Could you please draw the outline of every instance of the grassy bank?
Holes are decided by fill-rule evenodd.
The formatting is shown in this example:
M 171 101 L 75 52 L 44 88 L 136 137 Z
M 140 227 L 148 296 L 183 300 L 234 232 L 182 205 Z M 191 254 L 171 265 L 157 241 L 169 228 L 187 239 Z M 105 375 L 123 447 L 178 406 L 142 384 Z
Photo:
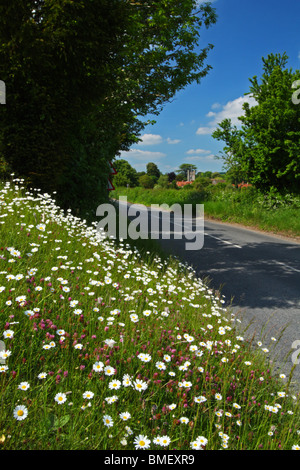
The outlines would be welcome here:
M 140 251 L 122 241 L 118 243 L 100 236 L 93 225 L 89 227 L 80 219 L 64 214 L 51 198 L 38 192 L 23 193 L 16 180 L 0 190 L 0 333 L 6 349 L 1 355 L 0 374 L 0 447 L 4 449 L 77 449 L 176 449 L 181 450 L 212 449 L 299 449 L 299 398 L 289 391 L 289 378 L 273 375 L 265 357 L 268 349 L 276 346 L 276 337 L 270 345 L 248 343 L 239 329 L 239 319 L 224 308 L 224 299 L 215 296 L 190 268 L 174 260 L 163 260 L 157 256 L 145 260 Z
M 209 190 L 197 191 L 190 189 L 159 189 L 147 190 L 139 187 L 135 188 L 118 188 L 112 193 L 112 197 L 126 196 L 128 201 L 147 205 L 164 203 L 170 206 L 175 203 L 184 204 L 204 204 L 204 213 L 207 218 L 214 218 L 226 222 L 235 222 L 262 230 L 300 238 L 300 198 L 289 195 L 283 197 L 275 193 L 263 196 L 253 188 L 238 189 L 232 188 L 225 188 L 220 185 L 220 187 L 210 188 Z

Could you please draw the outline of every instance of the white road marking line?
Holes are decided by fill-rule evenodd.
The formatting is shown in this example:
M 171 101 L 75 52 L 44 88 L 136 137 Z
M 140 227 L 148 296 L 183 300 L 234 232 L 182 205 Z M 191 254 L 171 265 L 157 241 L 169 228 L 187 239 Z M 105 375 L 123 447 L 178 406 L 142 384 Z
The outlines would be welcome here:
M 242 249 L 242 246 L 236 244 L 232 244 L 234 243 L 228 241 L 212 235 L 210 234 L 205 233 L 205 236 L 209 236 L 210 237 L 218 240 L 224 243 L 240 249 Z
M 288 265 L 285 263 L 278 261 L 274 260 L 272 261 L 276 264 L 278 264 L 287 268 L 293 271 L 298 272 L 300 273 L 300 270 Z

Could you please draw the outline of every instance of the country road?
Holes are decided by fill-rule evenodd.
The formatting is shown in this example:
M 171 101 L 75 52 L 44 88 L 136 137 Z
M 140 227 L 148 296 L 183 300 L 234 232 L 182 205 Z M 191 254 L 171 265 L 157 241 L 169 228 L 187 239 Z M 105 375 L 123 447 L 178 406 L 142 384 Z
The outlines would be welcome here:
M 225 297 L 226 303 L 242 320 L 242 327 L 248 326 L 244 336 L 250 337 L 255 333 L 255 341 L 261 340 L 264 347 L 269 348 L 269 357 L 274 362 L 275 372 L 282 372 L 288 376 L 293 365 L 292 354 L 300 350 L 300 243 L 295 241 L 275 236 L 238 226 L 206 220 L 204 222 L 204 243 L 202 248 L 198 250 L 186 250 L 186 239 L 174 239 L 172 231 L 177 232 L 176 222 L 171 219 L 171 233 L 170 239 L 159 238 L 158 242 L 165 252 L 177 256 L 181 261 L 186 262 L 194 268 L 199 278 L 209 280 L 210 287 L 220 291 Z M 295 367 L 292 381 L 295 388 L 300 391 L 300 364 Z M 158 210 L 150 213 L 160 220 L 162 212 Z M 296 349 L 293 343 L 298 339 L 299 343 Z M 276 338 L 276 342 L 270 338 Z

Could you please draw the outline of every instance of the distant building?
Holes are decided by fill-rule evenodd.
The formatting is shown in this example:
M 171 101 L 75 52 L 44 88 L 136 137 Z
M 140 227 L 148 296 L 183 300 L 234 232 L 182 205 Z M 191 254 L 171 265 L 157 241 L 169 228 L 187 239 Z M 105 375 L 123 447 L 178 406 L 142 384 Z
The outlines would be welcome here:
M 241 182 L 243 183 L 238 184 L 238 188 L 244 188 L 251 187 L 252 185 L 252 184 Z
M 226 182 L 225 180 L 217 179 L 212 179 L 211 182 L 214 186 L 215 185 L 219 183 L 226 183 Z
M 178 187 L 182 187 L 186 185 L 189 185 L 193 183 L 193 181 L 177 181 L 176 184 Z
M 194 170 L 187 170 L 187 180 L 188 182 L 192 182 L 195 181 L 196 175 L 196 171 Z

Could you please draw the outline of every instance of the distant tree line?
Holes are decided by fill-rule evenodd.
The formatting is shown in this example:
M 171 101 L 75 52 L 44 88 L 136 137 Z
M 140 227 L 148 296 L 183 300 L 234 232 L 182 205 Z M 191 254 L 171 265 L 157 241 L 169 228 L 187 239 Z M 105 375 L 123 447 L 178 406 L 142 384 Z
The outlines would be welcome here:
M 150 161 L 146 166 L 146 171 L 138 172 L 135 168 L 130 165 L 128 161 L 124 159 L 120 159 L 115 162 L 114 166 L 118 173 L 113 178 L 113 184 L 117 187 L 135 187 L 139 186 L 146 189 L 161 188 L 167 189 L 168 188 L 177 188 L 177 181 L 187 181 L 187 170 L 198 170 L 195 165 L 182 163 L 177 171 L 166 173 L 162 173 L 156 164 Z M 212 180 L 221 181 L 226 178 L 226 173 L 208 171 L 202 172 L 200 171 L 196 173 L 196 178 L 192 188 L 198 189 L 202 189 L 212 183 Z M 230 178 L 226 181 L 230 183 Z

